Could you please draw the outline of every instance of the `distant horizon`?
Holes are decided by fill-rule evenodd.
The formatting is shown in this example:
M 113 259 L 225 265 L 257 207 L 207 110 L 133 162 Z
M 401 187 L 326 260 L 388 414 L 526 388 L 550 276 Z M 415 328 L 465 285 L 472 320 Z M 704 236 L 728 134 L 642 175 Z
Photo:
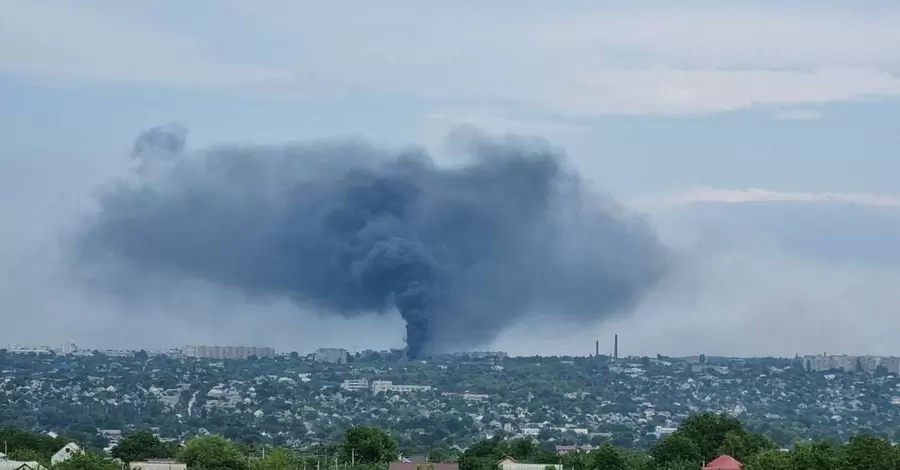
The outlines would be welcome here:
M 255 344 L 204 344 L 196 343 L 168 348 L 84 348 L 75 343 L 78 347 L 77 351 L 92 352 L 100 352 L 109 351 L 161 353 L 176 351 L 182 352 L 185 347 L 200 347 L 198 346 L 235 348 L 243 347 L 270 348 L 274 350 L 276 356 L 288 356 L 295 353 L 303 357 L 313 355 L 319 349 L 341 349 L 346 351 L 350 354 L 356 354 L 366 352 L 403 352 L 404 348 L 370 349 L 358 349 L 332 346 L 328 347 L 319 347 L 307 352 L 303 352 L 295 350 L 287 351 L 270 346 Z M 628 355 L 620 356 L 618 360 L 650 358 L 651 359 L 658 357 L 676 359 L 698 358 L 703 356 L 709 359 L 782 359 L 806 358 L 819 356 L 836 357 L 900 357 L 900 353 L 896 355 L 843 353 L 835 354 L 828 353 L 816 354 L 797 354 L 793 356 L 767 355 L 753 355 L 749 356 L 731 355 L 714 355 L 701 353 L 682 355 L 668 355 L 660 353 L 652 355 Z M 597 357 L 593 354 L 582 355 L 572 354 L 567 355 L 541 354 L 523 354 L 513 355 L 501 350 L 478 349 L 463 351 L 440 353 L 428 357 L 443 357 L 456 355 L 477 354 L 501 354 L 511 358 L 545 357 L 550 358 L 586 358 Z M 17 349 L 24 350 L 36 350 L 44 348 L 57 352 L 63 348 L 55 348 L 47 344 L 19 345 L 10 344 L 5 347 L 0 347 L 0 350 L 13 351 Z M 606 354 L 601 352 L 599 356 L 606 358 L 614 358 L 612 353 Z M 427 358 L 420 361 L 428 361 Z

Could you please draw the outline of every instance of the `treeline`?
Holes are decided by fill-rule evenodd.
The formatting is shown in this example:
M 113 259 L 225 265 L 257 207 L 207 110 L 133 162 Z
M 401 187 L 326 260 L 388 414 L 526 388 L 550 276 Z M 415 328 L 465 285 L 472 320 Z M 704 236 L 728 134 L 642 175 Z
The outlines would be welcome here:
M 520 462 L 540 464 L 562 464 L 565 470 L 698 470 L 706 463 L 721 455 L 729 455 L 744 463 L 744 470 L 900 470 L 900 448 L 884 438 L 870 435 L 855 435 L 846 442 L 801 442 L 788 449 L 779 449 L 767 436 L 745 430 L 739 420 L 729 416 L 706 413 L 689 417 L 674 433 L 659 440 L 647 452 L 605 444 L 588 452 L 573 452 L 560 456 L 552 446 L 538 444 L 530 439 L 501 440 L 496 439 L 477 442 L 460 454 L 448 449 L 435 449 L 429 456 L 429 461 L 458 461 L 460 470 L 496 470 L 498 461 L 511 456 Z M 92 452 L 84 453 L 54 468 L 54 470 L 106 470 L 121 469 L 122 463 L 162 458 L 173 458 L 187 464 L 190 470 L 383 470 L 400 455 L 396 441 L 385 432 L 375 427 L 358 426 L 347 430 L 341 442 L 313 453 L 303 453 L 284 448 L 260 449 L 239 444 L 218 435 L 197 436 L 178 446 L 163 443 L 149 431 L 136 432 L 123 439 L 108 457 Z M 49 468 L 50 457 L 68 442 L 64 437 L 56 438 L 8 428 L 0 430 L 0 440 L 9 450 L 9 460 L 39 461 Z
M 572 452 L 561 456 L 549 448 L 543 447 L 529 440 L 516 440 L 504 442 L 497 440 L 479 442 L 465 451 L 459 459 L 460 470 L 496 470 L 496 463 L 505 456 L 515 457 L 516 461 L 545 464 L 562 464 L 565 470 L 698 470 L 720 455 L 730 455 L 744 464 L 744 470 L 900 470 L 900 449 L 885 438 L 867 435 L 852 436 L 846 443 L 832 442 L 801 442 L 786 450 L 780 449 L 767 436 L 745 430 L 740 421 L 730 416 L 705 413 L 687 418 L 676 432 L 659 440 L 647 451 L 634 450 L 605 444 L 588 452 Z

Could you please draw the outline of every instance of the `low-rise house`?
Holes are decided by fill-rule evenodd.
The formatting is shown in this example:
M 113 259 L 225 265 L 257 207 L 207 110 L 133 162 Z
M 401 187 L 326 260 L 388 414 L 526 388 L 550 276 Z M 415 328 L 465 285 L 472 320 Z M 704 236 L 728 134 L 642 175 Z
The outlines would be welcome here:
M 4 453 L 0 452 L 0 470 L 47 470 L 41 464 L 35 461 L 19 461 L 9 460 Z
M 517 462 L 513 457 L 506 457 L 498 462 L 498 466 L 500 470 L 546 470 L 549 466 L 557 470 L 563 470 L 563 466 L 560 464 L 544 464 L 522 463 Z
M 586 444 L 584 445 L 559 445 L 555 446 L 555 451 L 556 449 L 558 455 L 565 455 L 572 452 L 589 452 L 594 448 L 590 445 Z
M 727 455 L 723 455 L 718 457 L 706 465 L 702 470 L 743 470 L 743 464 L 732 457 Z
M 69 459 L 76 454 L 81 452 L 80 448 L 77 444 L 73 443 L 69 443 L 61 449 L 51 457 L 51 465 L 55 466 L 60 463 L 64 462 Z
M 417 463 L 411 462 L 391 462 L 389 466 L 389 470 L 459 470 L 459 464 L 457 463 L 422 462 Z
M 132 462 L 128 465 L 130 470 L 187 470 L 187 465 L 183 463 L 179 463 L 172 460 L 150 460 L 142 462 Z

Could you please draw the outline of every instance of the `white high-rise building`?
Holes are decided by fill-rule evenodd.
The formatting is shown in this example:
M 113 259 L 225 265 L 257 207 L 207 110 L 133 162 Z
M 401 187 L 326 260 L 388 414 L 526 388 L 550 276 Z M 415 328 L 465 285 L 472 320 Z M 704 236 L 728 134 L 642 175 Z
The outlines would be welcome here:
M 369 389 L 369 381 L 364 378 L 362 379 L 352 379 L 344 380 L 341 386 L 342 389 L 350 391 L 361 391 Z

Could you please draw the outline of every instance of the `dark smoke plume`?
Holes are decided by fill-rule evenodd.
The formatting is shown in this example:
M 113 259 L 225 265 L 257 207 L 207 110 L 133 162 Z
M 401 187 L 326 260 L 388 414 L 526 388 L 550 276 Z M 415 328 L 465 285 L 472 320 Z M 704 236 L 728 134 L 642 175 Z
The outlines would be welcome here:
M 578 176 L 566 167 L 560 154 L 542 143 L 518 138 L 490 139 L 473 132 L 457 133 L 453 139 L 470 153 L 473 162 L 461 167 L 440 167 L 422 150 L 391 152 L 356 141 L 330 141 L 273 147 L 223 146 L 186 153 L 184 129 L 176 125 L 147 130 L 134 145 L 134 155 L 141 160 L 141 171 L 132 182 L 124 182 L 99 197 L 100 210 L 81 238 L 82 261 L 118 266 L 135 275 L 153 274 L 169 278 L 196 278 L 253 295 L 285 296 L 325 314 L 355 315 L 397 309 L 407 324 L 408 357 L 488 344 L 503 329 L 530 314 L 564 315 L 582 321 L 594 321 L 629 309 L 662 276 L 666 256 L 649 226 L 605 197 L 589 193 Z

